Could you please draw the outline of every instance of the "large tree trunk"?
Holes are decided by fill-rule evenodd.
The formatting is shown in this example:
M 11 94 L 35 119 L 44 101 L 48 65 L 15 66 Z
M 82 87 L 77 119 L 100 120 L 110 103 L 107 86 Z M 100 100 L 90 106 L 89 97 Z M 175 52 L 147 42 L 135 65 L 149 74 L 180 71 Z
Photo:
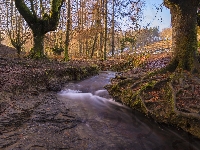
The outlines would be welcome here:
M 33 37 L 34 41 L 34 45 L 33 50 L 30 55 L 31 55 L 32 58 L 37 58 L 35 59 L 45 57 L 44 52 L 44 35 L 46 34 L 36 33 L 32 35 L 35 37 Z
M 33 37 L 33 43 L 34 41 L 32 51 L 30 53 L 30 57 L 33 58 L 37 59 L 42 58 L 46 57 L 45 56 L 44 51 L 44 39 L 46 31 L 45 33 L 44 31 L 44 27 L 45 26 L 41 25 L 42 24 L 38 21 L 36 22 L 34 27 L 32 27 Z
M 173 40 L 172 46 L 174 53 L 173 58 L 169 66 L 168 67 L 173 70 L 177 69 L 186 70 L 193 72 L 193 71 L 197 70 L 198 66 L 197 53 L 197 8 L 198 0 L 194 0 L 190 1 L 186 0 L 178 0 L 180 1 L 174 0 L 165 0 L 165 6 L 167 6 L 170 10 L 171 14 L 172 30 L 172 42 Z

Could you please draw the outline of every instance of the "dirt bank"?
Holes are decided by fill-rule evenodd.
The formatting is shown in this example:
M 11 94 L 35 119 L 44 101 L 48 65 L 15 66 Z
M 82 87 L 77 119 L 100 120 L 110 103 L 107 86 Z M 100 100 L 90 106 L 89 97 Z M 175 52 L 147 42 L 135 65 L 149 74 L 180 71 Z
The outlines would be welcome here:
M 67 63 L 47 60 L 33 60 L 22 58 L 18 58 L 14 49 L 1 45 L 0 48 L 0 149 L 50 149 L 69 148 L 69 144 L 73 139 L 68 139 L 66 134 L 60 134 L 63 130 L 75 127 L 80 122 L 75 115 L 70 113 L 70 109 L 56 98 L 56 92 L 61 90 L 63 84 L 73 80 L 79 80 L 98 73 L 98 67 L 94 64 L 81 61 L 71 61 Z

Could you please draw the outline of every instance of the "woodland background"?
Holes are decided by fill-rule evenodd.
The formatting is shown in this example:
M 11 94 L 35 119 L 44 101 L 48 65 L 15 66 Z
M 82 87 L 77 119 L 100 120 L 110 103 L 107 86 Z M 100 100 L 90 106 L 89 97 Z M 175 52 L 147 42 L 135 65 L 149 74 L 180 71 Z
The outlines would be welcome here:
M 66 38 L 67 26 L 67 20 L 70 19 L 69 38 L 69 43 L 68 54 L 70 59 L 84 59 L 93 58 L 104 59 L 113 57 L 118 58 L 124 58 L 128 55 L 146 56 L 150 54 L 156 54 L 172 50 L 171 49 L 172 32 L 171 28 L 166 28 L 160 31 L 158 27 L 141 26 L 139 22 L 142 22 L 143 16 L 142 11 L 145 7 L 145 3 L 139 1 L 133 5 L 132 3 L 121 0 L 109 0 L 106 2 L 103 0 L 98 1 L 92 0 L 74 0 L 65 2 L 61 9 L 59 25 L 55 31 L 48 32 L 45 36 L 44 45 L 45 53 L 48 57 L 62 60 L 64 56 L 64 50 Z M 33 46 L 33 36 L 31 30 L 16 8 L 13 0 L 0 0 L 0 43 L 18 49 L 18 55 L 22 52 L 27 56 Z M 38 17 L 42 17 L 46 13 L 50 13 L 50 0 L 43 1 L 41 0 L 37 0 L 33 3 Z M 157 11 L 161 11 L 163 7 L 161 3 L 160 7 L 156 7 Z M 67 10 L 71 10 L 70 18 L 68 18 Z M 26 4 L 30 7 L 30 1 L 26 0 Z

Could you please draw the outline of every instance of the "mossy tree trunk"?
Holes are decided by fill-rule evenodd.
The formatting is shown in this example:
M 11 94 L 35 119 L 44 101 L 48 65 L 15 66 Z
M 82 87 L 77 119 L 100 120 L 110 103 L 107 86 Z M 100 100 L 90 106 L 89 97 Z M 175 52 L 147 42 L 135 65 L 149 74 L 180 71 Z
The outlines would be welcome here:
M 23 17 L 31 29 L 33 33 L 34 39 L 34 44 L 33 49 L 30 56 L 33 58 L 41 58 L 45 56 L 44 53 L 44 36 L 47 32 L 56 30 L 57 27 L 59 22 L 60 14 L 61 7 L 64 1 L 65 0 L 52 0 L 50 14 L 44 13 L 44 9 L 42 9 L 43 11 L 41 12 L 42 16 L 41 18 L 37 16 L 36 12 L 34 9 L 34 5 L 33 0 L 30 0 L 31 7 L 31 11 L 26 5 L 24 0 L 15 0 L 15 5 L 19 12 Z
M 46 34 L 35 33 L 33 34 L 34 38 L 33 36 L 34 40 L 33 38 L 34 44 L 33 51 L 32 51 L 30 56 L 33 58 L 41 58 L 45 56 L 44 53 L 44 35 Z
M 168 69 L 172 71 L 176 69 L 186 70 L 192 72 L 197 71 L 199 67 L 199 64 L 197 58 L 197 9 L 199 1 L 200 0 L 189 0 L 191 1 L 185 0 L 164 0 L 164 2 L 165 6 L 169 8 L 171 13 L 172 31 L 172 46 L 174 54 L 171 62 L 168 67 L 170 67 Z

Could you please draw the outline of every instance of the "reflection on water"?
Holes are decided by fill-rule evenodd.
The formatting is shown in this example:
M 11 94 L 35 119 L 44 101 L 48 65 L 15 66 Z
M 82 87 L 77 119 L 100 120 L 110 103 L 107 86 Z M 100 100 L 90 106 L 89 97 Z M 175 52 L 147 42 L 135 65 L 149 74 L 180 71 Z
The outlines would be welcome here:
M 180 130 L 164 125 L 159 124 L 146 117 L 140 113 L 132 110 L 125 106 L 112 100 L 107 91 L 103 87 L 109 83 L 110 79 L 116 75 L 112 72 L 103 72 L 98 75 L 83 81 L 71 83 L 67 84 L 63 90 L 58 94 L 58 98 L 65 102 L 71 109 L 83 122 L 76 127 L 76 132 L 80 139 L 84 139 L 88 149 L 109 149 L 152 150 L 169 150 L 173 149 L 178 150 L 200 150 L 200 141 L 192 136 Z

